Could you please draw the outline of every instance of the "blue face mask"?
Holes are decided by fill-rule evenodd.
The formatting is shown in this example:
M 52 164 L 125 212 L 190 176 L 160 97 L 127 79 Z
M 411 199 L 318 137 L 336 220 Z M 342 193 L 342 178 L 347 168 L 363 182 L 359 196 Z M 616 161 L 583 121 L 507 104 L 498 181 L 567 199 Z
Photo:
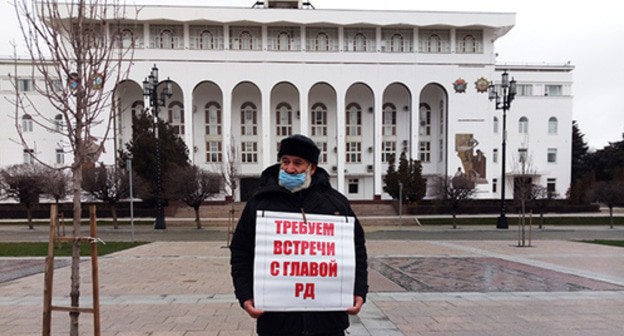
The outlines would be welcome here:
M 305 172 L 298 174 L 290 174 L 281 169 L 280 170 L 278 178 L 279 180 L 279 185 L 282 186 L 292 192 L 303 186 L 305 182 L 306 178 L 306 174 Z

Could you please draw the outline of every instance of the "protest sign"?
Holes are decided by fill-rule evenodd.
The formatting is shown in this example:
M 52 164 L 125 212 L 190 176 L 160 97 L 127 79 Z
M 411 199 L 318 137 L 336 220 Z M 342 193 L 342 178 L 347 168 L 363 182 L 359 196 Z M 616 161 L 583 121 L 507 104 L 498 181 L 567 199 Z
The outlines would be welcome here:
M 345 310 L 353 305 L 353 291 L 355 275 L 354 217 L 295 213 L 264 211 L 258 211 L 256 222 L 256 238 L 254 268 L 254 303 L 257 308 L 268 311 L 296 311 L 313 310 L 317 311 L 338 310 Z

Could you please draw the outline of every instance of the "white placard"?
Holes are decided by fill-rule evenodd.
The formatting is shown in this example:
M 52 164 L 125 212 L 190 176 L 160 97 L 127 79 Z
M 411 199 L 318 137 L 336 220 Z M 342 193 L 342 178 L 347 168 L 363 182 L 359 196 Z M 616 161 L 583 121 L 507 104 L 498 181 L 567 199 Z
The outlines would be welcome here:
M 319 215 L 296 213 L 265 211 L 257 211 L 254 269 L 254 303 L 257 308 L 267 311 L 344 310 L 353 306 L 353 292 L 355 276 L 354 218 L 346 216 Z

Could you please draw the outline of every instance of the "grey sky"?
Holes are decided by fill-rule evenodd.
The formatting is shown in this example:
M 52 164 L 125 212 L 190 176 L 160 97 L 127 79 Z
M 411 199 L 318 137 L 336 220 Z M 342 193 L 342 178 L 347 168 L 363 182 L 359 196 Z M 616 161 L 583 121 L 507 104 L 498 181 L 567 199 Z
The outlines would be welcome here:
M 462 0 L 417 1 L 409 0 L 308 0 L 318 9 L 372 9 L 513 12 L 517 14 L 515 27 L 506 35 L 497 41 L 496 48 L 499 63 L 545 63 L 562 64 L 570 61 L 576 68 L 574 72 L 574 108 L 573 117 L 578 123 L 590 147 L 601 148 L 611 142 L 620 141 L 624 132 L 624 99 L 619 95 L 624 95 L 624 47 L 621 42 L 624 35 L 624 24 L 619 15 L 618 1 L 609 0 L 579 1 L 559 0 L 526 0 L 522 1 Z M 0 56 L 6 57 L 12 54 L 11 40 L 19 42 L 20 38 L 12 5 L 13 0 L 0 0 L 0 19 L 5 28 L 0 31 Z M 256 0 L 126 0 L 127 4 L 163 4 L 233 6 L 250 7 Z

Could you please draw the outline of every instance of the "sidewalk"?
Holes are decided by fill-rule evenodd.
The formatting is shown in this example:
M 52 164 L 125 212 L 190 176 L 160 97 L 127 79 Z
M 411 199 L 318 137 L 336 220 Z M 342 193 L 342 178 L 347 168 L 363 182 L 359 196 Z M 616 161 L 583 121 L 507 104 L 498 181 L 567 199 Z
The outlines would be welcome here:
M 620 335 L 624 317 L 624 249 L 590 244 L 553 240 L 535 240 L 533 247 L 517 248 L 515 240 L 380 240 L 368 239 L 370 294 L 361 314 L 352 319 L 349 335 L 409 335 L 422 336 L 445 335 L 457 336 L 476 335 Z M 99 259 L 102 335 L 115 336 L 147 335 L 173 336 L 218 335 L 222 336 L 255 335 L 253 320 L 247 317 L 234 299 L 229 272 L 229 252 L 221 241 L 171 242 L 158 241 Z M 0 336 L 40 335 L 42 310 L 43 274 L 36 274 L 0 284 Z M 56 269 L 54 276 L 54 305 L 68 305 L 69 267 Z M 81 306 L 90 306 L 90 263 L 81 263 Z M 53 335 L 68 335 L 69 321 L 66 313 L 53 313 Z M 92 335 L 91 314 L 81 314 L 81 335 Z

